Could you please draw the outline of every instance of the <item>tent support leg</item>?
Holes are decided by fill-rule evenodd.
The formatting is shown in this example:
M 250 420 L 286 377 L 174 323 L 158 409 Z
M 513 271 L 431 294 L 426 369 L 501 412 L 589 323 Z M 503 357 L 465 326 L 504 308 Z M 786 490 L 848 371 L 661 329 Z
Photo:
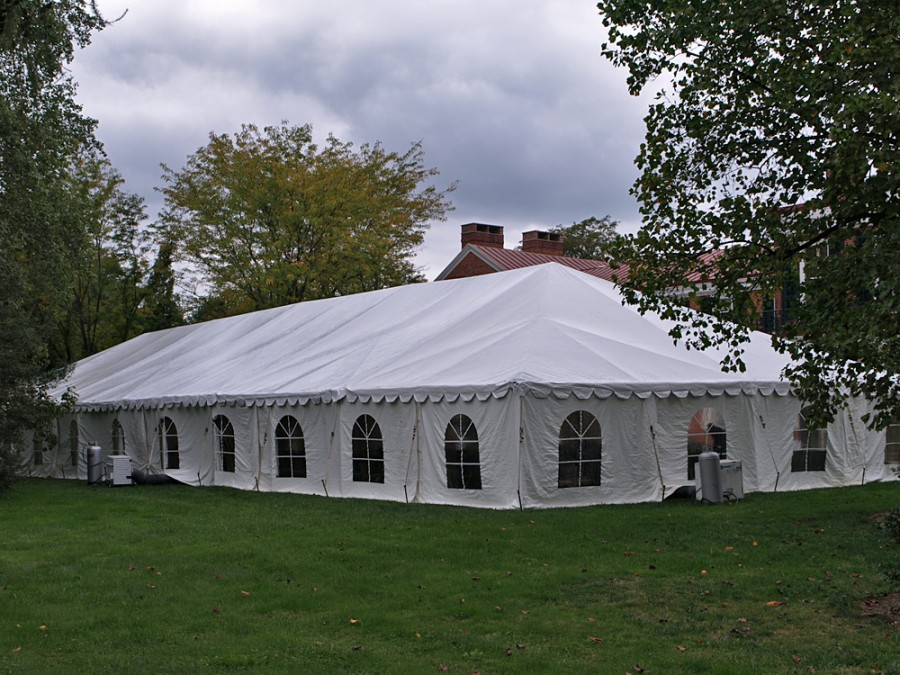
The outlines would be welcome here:
M 322 480 L 321 482 L 324 490 L 325 492 L 325 496 L 328 497 L 330 497 L 329 496 L 326 483 L 325 480 Z

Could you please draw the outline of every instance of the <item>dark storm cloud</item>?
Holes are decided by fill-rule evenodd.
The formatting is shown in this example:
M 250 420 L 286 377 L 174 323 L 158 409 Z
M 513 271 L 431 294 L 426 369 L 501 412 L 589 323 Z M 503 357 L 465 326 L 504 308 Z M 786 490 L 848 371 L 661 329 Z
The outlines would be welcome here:
M 603 28 L 590 2 L 575 0 L 542 0 L 527 4 L 501 0 L 405 3 L 394 0 L 371 2 L 210 2 L 159 0 L 132 5 L 123 20 L 99 34 L 73 67 L 86 113 L 101 120 L 99 133 L 114 164 L 124 173 L 129 190 L 145 196 L 153 213 L 161 203 L 153 188 L 160 185 L 160 162 L 180 169 L 188 154 L 205 144 L 209 132 L 232 133 L 243 124 L 311 123 L 319 139 L 330 133 L 356 144 L 381 140 L 388 149 L 402 151 L 421 139 L 428 164 L 440 170 L 437 186 L 458 182 L 449 221 L 434 226 L 418 259 L 433 277 L 458 250 L 459 223 L 476 220 L 507 225 L 507 245 L 515 244 L 520 231 L 609 214 L 632 229 L 638 223 L 637 208 L 627 191 L 636 174 L 632 163 L 642 136 L 643 102 L 627 97 L 624 73 L 615 71 L 599 54 Z M 100 7 L 109 17 L 122 13 L 123 0 L 105 0 Z

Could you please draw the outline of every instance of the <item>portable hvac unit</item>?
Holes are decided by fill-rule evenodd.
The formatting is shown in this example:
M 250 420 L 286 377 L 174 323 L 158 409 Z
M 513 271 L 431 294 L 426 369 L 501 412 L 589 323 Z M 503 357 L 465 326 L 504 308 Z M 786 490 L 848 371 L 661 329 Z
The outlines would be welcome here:
M 741 460 L 716 459 L 703 465 L 698 464 L 697 470 L 695 474 L 696 500 L 708 503 L 714 503 L 733 502 L 744 498 Z
M 725 501 L 732 501 L 744 499 L 742 469 L 742 462 L 739 460 L 721 460 L 720 465 L 722 491 Z
M 107 458 L 107 473 L 109 482 L 111 486 L 124 486 L 133 484 L 131 461 L 130 457 L 123 455 L 113 455 Z

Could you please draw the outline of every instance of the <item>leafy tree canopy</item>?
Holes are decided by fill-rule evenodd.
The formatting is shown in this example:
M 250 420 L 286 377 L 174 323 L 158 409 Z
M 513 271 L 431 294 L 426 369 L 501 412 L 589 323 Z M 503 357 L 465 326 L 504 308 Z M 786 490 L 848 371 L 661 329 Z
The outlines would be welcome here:
M 617 240 L 618 235 L 616 229 L 619 223 L 607 215 L 599 219 L 593 216 L 566 226 L 560 225 L 550 230 L 563 235 L 564 255 L 572 257 L 595 260 L 609 260 L 612 244 Z
M 177 172 L 164 166 L 165 237 L 180 244 L 180 256 L 198 270 L 215 298 L 202 301 L 202 315 L 232 314 L 312 299 L 377 289 L 422 280 L 412 261 L 412 253 L 421 244 L 429 221 L 442 220 L 451 207 L 447 197 L 453 186 L 442 192 L 428 182 L 438 173 L 425 166 L 421 144 L 414 144 L 404 153 L 389 152 L 379 143 L 355 147 L 330 135 L 322 148 L 312 142 L 312 127 L 283 124 L 262 129 L 247 124 L 233 136 L 212 134 L 208 144 L 189 157 L 186 166 Z
M 143 331 L 142 306 L 145 294 L 142 284 L 148 272 L 149 237 L 142 225 L 146 217 L 143 198 L 124 191 L 124 181 L 99 148 L 88 147 L 73 159 L 64 177 L 71 199 L 71 206 L 67 214 L 70 230 L 81 235 L 82 241 L 70 265 L 71 288 L 67 290 L 71 301 L 59 312 L 56 329 L 49 337 L 50 356 L 56 364 L 64 365 L 122 342 Z
M 736 0 L 726 3 L 703 0 L 601 0 L 598 5 L 610 38 L 603 52 L 614 64 L 628 68 L 628 88 L 635 95 L 652 82 L 660 91 L 646 118 L 646 138 L 636 162 L 642 173 L 634 187 L 646 225 L 617 254 L 631 266 L 626 296 L 642 310 L 657 310 L 681 323 L 674 333 L 697 347 L 720 343 L 731 349 L 723 367 L 742 370 L 741 345 L 759 313 L 760 300 L 794 286 L 801 300 L 776 346 L 797 359 L 788 373 L 801 397 L 817 406 L 820 421 L 831 417 L 843 391 L 868 396 L 878 405 L 873 422 L 880 426 L 900 417 L 900 241 L 898 171 L 900 164 L 900 17 L 895 0 Z M 673 300 L 673 287 L 695 297 L 705 286 L 716 288 L 714 316 L 691 314 Z
M 93 121 L 84 117 L 74 99 L 74 84 L 63 68 L 73 57 L 75 49 L 87 45 L 92 32 L 106 25 L 94 7 L 81 0 L 5 0 L 0 7 L 0 289 L 0 490 L 11 481 L 17 459 L 10 449 L 21 442 L 24 430 L 41 428 L 57 410 L 44 393 L 53 376 L 48 371 L 46 339 L 59 308 L 67 302 L 70 285 L 69 270 L 83 240 L 67 219 L 73 202 L 64 177 L 71 157 L 93 141 Z

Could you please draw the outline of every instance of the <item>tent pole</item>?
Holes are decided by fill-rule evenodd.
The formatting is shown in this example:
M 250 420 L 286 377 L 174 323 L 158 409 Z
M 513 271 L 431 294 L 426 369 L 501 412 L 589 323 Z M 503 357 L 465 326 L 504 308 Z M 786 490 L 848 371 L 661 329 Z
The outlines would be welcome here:
M 519 440 L 517 464 L 517 497 L 520 510 L 524 510 L 521 496 L 522 476 L 523 449 L 525 437 L 524 420 L 524 394 L 518 393 L 519 401 Z
M 665 501 L 666 486 L 663 477 L 659 457 L 656 433 L 653 421 L 657 422 L 656 405 L 656 399 L 651 396 L 649 399 L 641 399 L 641 406 L 646 418 L 650 416 L 651 411 L 650 407 L 652 404 L 653 420 L 648 423 L 649 427 L 659 482 L 662 487 L 662 500 Z
M 409 482 L 412 463 L 413 454 L 416 450 L 417 446 L 417 431 L 419 423 L 419 403 L 414 398 L 415 419 L 412 431 L 411 439 L 408 457 L 407 467 L 404 485 L 404 492 L 407 505 L 409 503 L 409 499 L 407 487 Z M 418 476 L 417 479 L 417 484 L 416 495 L 418 492 Z

